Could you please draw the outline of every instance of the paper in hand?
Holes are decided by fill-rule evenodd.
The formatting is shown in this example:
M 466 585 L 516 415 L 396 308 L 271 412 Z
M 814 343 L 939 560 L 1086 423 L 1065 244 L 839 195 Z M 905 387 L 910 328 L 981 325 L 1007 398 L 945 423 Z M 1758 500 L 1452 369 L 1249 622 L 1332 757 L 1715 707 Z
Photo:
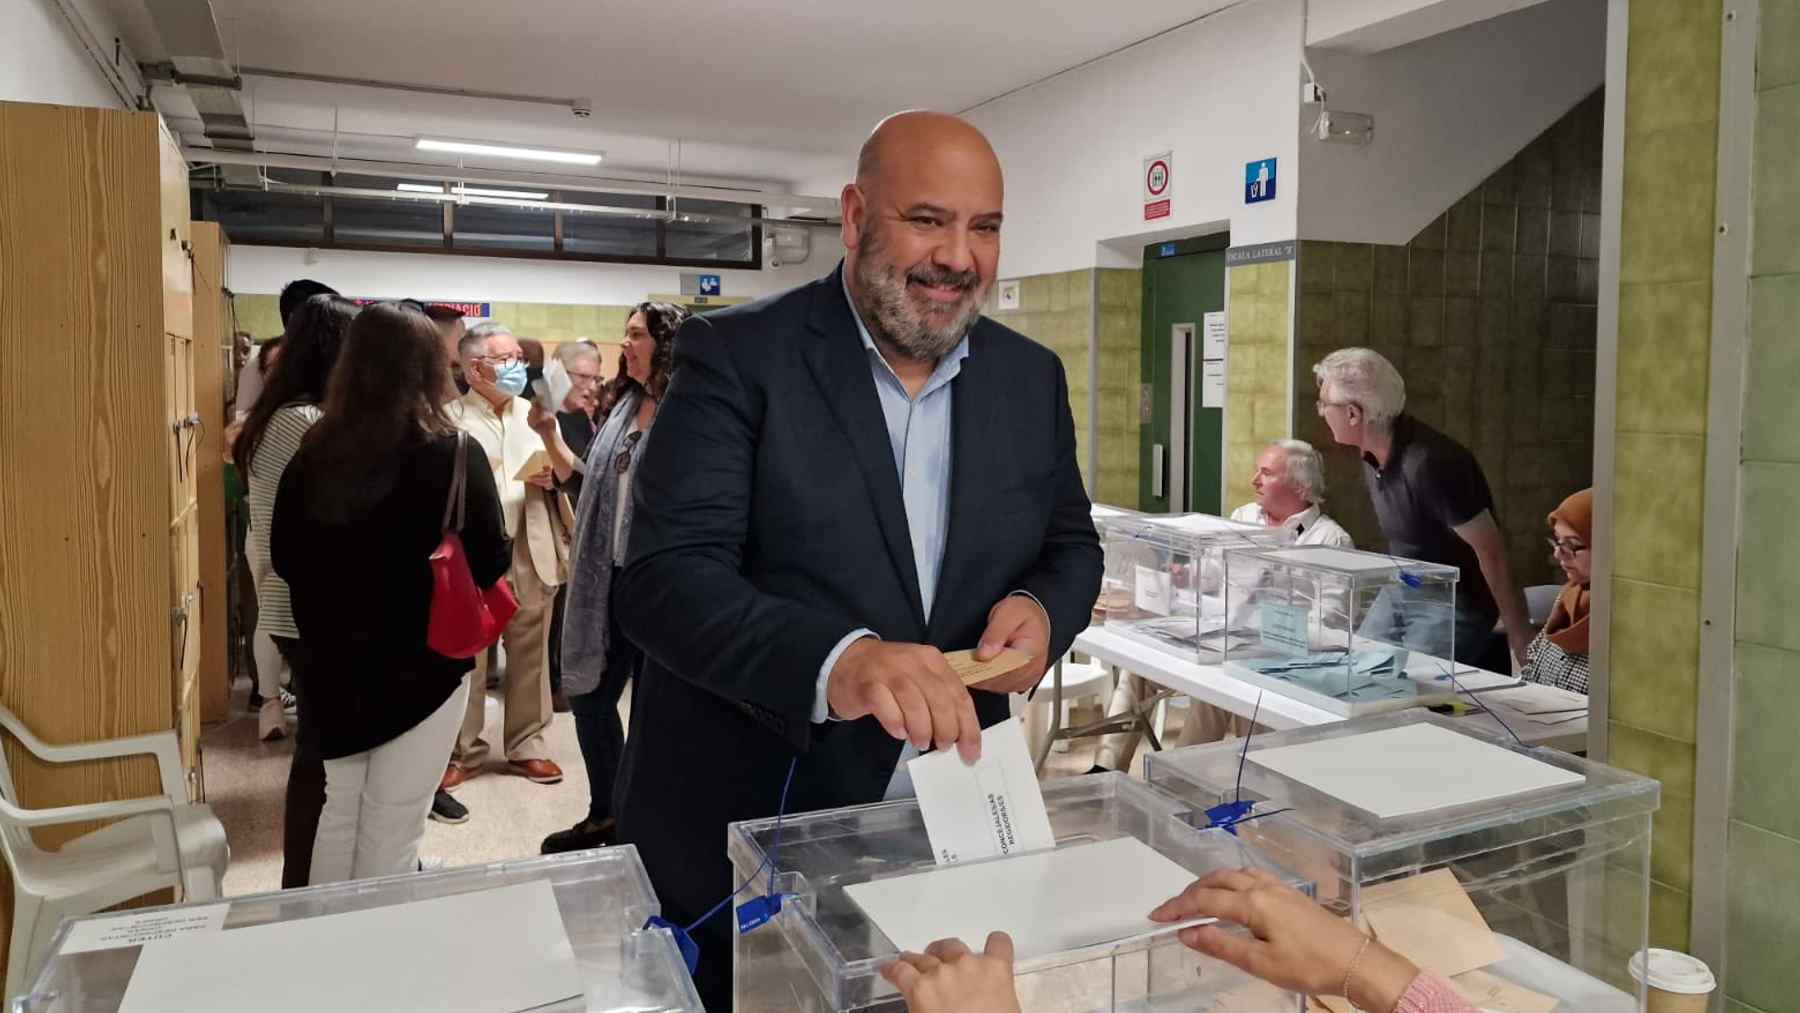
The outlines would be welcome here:
M 547 452 L 543 450 L 539 450 L 532 453 L 513 476 L 516 481 L 527 481 L 547 468 L 551 468 L 551 461 Z
M 1380 942 L 1427 970 L 1447 978 L 1492 964 L 1504 958 L 1503 948 L 1450 869 L 1441 869 L 1364 888 L 1361 911 Z
M 533 382 L 534 391 L 538 398 L 537 404 L 546 411 L 553 413 L 561 411 L 573 386 L 573 381 L 569 376 L 560 358 L 551 357 L 545 366 L 541 379 Z
M 943 864 L 1052 848 L 1055 843 L 1035 770 L 1019 720 L 1012 718 L 983 731 L 981 758 L 974 764 L 965 764 L 956 749 L 937 750 L 910 761 L 908 768 L 936 861 Z
M 1014 648 L 1003 648 L 1001 652 L 993 658 L 986 661 L 976 661 L 974 649 L 944 653 L 945 660 L 957 674 L 965 687 L 973 686 L 1013 671 L 1031 660 L 1032 655 Z

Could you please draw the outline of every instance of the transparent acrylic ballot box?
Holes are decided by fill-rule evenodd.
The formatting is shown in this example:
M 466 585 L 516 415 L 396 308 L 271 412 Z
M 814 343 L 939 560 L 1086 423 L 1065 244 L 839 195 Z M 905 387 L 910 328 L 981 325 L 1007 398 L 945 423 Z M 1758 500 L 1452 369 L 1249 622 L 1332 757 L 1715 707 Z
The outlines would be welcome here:
M 1414 710 L 1302 729 L 1255 734 L 1242 767 L 1241 799 L 1257 803 L 1251 815 L 1289 810 L 1240 823 L 1235 828 L 1243 842 L 1317 884 L 1318 898 L 1329 907 L 1363 920 L 1367 891 L 1375 907 L 1393 903 L 1394 883 L 1437 870 L 1449 869 L 1497 937 L 1506 957 L 1485 971 L 1562 1001 L 1557 1010 L 1628 1011 L 1642 1008 L 1640 989 L 1627 973 L 1628 959 L 1646 945 L 1652 817 L 1661 800 L 1657 781 L 1547 748 L 1530 748 L 1427 711 Z M 1421 725 L 1444 729 L 1578 775 L 1573 782 L 1473 803 L 1384 818 L 1257 764 L 1257 751 Z M 1243 743 L 1225 742 L 1150 754 L 1144 776 L 1155 785 L 1201 809 L 1236 798 Z M 1416 776 L 1462 778 L 1468 773 L 1420 764 Z
M 628 1010 L 637 1013 L 698 1013 L 703 1010 L 671 933 L 666 929 L 643 930 L 646 920 L 661 911 L 635 847 L 628 845 L 558 856 L 290 890 L 155 909 L 175 915 L 199 913 L 215 906 L 227 907 L 219 933 L 403 905 L 542 881 L 548 883 L 574 954 L 584 995 L 540 1008 L 533 1013 L 597 1013 Z M 110 1013 L 119 1009 L 143 947 L 135 946 L 66 953 L 65 947 L 82 919 L 65 922 L 54 939 L 50 955 L 29 993 L 12 999 L 11 1013 Z M 435 963 L 425 942 L 415 935 L 404 938 L 368 938 L 368 947 L 392 947 L 399 966 L 418 965 L 418 974 L 431 974 Z M 330 976 L 334 969 L 310 964 L 305 953 L 289 951 L 287 969 L 294 976 Z M 481 934 L 506 932 L 504 925 L 479 925 L 457 929 Z M 283 980 L 268 980 L 261 986 L 279 990 L 289 986 Z
M 1201 663 L 1216 664 L 1221 660 L 1227 610 L 1224 597 L 1224 552 L 1229 549 L 1274 548 L 1283 543 L 1277 530 L 1203 514 L 1147 515 L 1109 520 L 1103 538 L 1105 573 L 1100 601 L 1108 630 L 1139 639 Z
M 1452 673 L 1458 568 L 1379 554 L 1321 546 L 1227 549 L 1223 561 L 1227 632 L 1223 645 L 1226 671 L 1233 676 L 1348 718 L 1446 701 L 1460 688 L 1469 691 L 1516 685 L 1517 680 L 1486 675 L 1462 665 Z
M 778 892 L 789 897 L 773 920 L 735 937 L 735 1009 L 740 1013 L 902 1010 L 900 999 L 878 972 L 900 952 L 848 893 L 847 888 L 894 876 L 979 865 L 936 866 L 917 802 L 909 800 L 800 815 L 782 820 L 774 883 Z M 1071 1013 L 1100 1010 L 1299 1010 L 1301 999 L 1186 948 L 1168 933 L 1033 957 L 1022 953 L 1015 970 L 1023 1010 Z M 1042 791 L 1059 850 L 1132 836 L 1196 876 L 1222 866 L 1267 868 L 1302 889 L 1311 887 L 1221 830 L 1197 830 L 1186 821 L 1189 807 L 1136 780 L 1112 773 L 1048 781 Z M 775 819 L 732 824 L 728 846 L 737 881 L 751 883 L 736 899 L 740 906 L 767 892 L 770 872 L 763 864 L 775 844 Z M 1056 888 L 1082 892 L 1085 884 L 1071 881 Z M 964 940 L 979 950 L 985 939 Z M 982 861 L 1018 861 L 1019 856 Z

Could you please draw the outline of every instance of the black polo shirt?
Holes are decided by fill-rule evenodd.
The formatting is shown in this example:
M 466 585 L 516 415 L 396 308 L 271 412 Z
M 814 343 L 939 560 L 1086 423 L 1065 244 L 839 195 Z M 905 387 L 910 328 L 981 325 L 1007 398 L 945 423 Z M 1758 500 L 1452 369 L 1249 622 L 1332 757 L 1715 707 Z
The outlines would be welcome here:
M 1394 556 L 1459 567 L 1461 574 L 1457 593 L 1459 606 L 1495 619 L 1500 613 L 1471 546 L 1452 530 L 1493 509 L 1493 497 L 1481 468 L 1471 452 L 1451 438 L 1404 413 L 1394 421 L 1392 446 L 1386 468 L 1378 469 L 1373 455 L 1363 453 L 1365 481 L 1390 551 Z

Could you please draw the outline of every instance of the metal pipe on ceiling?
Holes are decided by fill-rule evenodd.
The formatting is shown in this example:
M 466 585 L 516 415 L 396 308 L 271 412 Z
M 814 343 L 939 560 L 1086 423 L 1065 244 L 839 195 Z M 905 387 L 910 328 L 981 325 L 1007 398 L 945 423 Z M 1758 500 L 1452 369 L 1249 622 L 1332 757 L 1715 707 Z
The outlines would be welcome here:
M 345 158 L 336 159 L 265 152 L 244 152 L 183 145 L 181 153 L 190 164 L 239 165 L 395 177 L 425 181 L 492 185 L 727 201 L 765 205 L 817 208 L 824 216 L 837 213 L 838 199 L 740 187 L 668 186 L 639 181 L 530 172 L 501 172 L 422 163 L 391 162 Z M 837 227 L 835 221 L 769 218 L 764 223 Z

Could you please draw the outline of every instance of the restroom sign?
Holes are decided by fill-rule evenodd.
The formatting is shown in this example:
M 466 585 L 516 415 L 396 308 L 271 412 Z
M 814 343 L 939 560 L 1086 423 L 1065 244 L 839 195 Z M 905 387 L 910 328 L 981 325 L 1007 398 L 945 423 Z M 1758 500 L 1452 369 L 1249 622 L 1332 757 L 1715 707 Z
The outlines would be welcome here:
M 1143 159 L 1143 188 L 1144 220 L 1148 221 L 1169 217 L 1171 212 L 1172 168 L 1172 152 L 1166 151 Z

